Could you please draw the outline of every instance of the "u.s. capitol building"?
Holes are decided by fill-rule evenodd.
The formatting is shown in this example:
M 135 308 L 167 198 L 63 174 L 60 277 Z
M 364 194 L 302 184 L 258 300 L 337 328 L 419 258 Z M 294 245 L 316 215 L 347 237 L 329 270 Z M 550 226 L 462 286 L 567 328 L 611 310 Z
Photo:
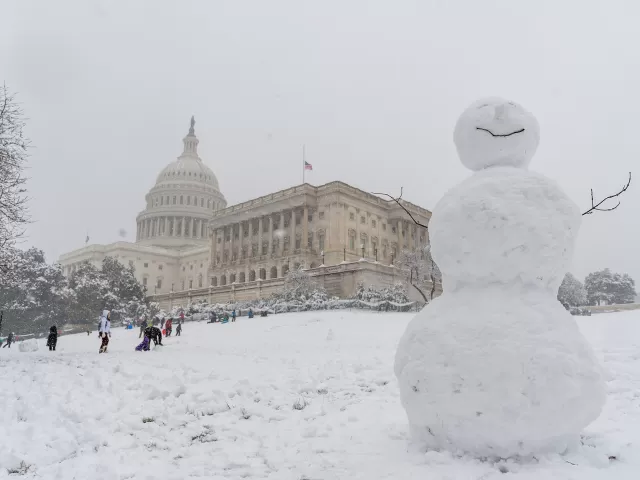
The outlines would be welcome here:
M 338 181 L 315 187 L 306 183 L 228 207 L 215 175 L 198 155 L 193 118 L 189 132 L 183 140 L 184 147 L 181 155 L 162 170 L 147 196 L 144 210 L 137 215 L 136 243 L 118 242 L 106 245 L 89 245 L 63 255 L 58 259 L 66 275 L 70 275 L 83 261 L 100 266 L 105 256 L 116 257 L 121 263 L 134 266 L 138 278 L 147 288 L 149 294 L 165 308 L 177 305 L 187 306 L 191 301 L 204 299 L 210 302 L 228 302 L 269 296 L 282 287 L 284 277 L 290 269 L 306 268 L 332 294 L 343 297 L 351 295 L 359 281 L 376 285 L 387 285 L 401 280 L 401 274 L 392 262 L 403 249 L 418 249 L 428 242 L 427 231 L 415 225 L 397 204 Z M 428 224 L 431 212 L 403 200 L 403 204 L 421 224 Z

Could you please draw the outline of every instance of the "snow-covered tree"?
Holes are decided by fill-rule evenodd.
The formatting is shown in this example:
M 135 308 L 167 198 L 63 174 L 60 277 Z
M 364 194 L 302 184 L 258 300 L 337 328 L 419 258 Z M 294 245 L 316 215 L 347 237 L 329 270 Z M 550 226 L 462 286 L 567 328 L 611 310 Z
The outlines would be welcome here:
M 634 280 L 627 274 L 612 273 L 608 268 L 601 271 L 590 273 L 585 280 L 585 286 L 587 293 L 587 298 L 589 305 L 604 305 L 634 303 L 636 294 Z
M 79 265 L 69 278 L 69 286 L 75 293 L 76 300 L 70 310 L 70 321 L 77 324 L 92 323 L 97 322 L 100 314 L 105 307 L 105 299 L 108 294 L 109 283 L 104 277 L 99 269 L 87 262 Z
M 0 309 L 5 311 L 4 321 L 6 325 L 14 331 L 39 332 L 46 331 L 53 323 L 59 326 L 66 323 L 69 306 L 75 301 L 75 293 L 69 288 L 60 266 L 47 264 L 43 252 L 34 248 L 23 251 L 6 246 L 2 250 L 0 263 L 7 266 L 6 271 L 0 277 Z
M 23 129 L 25 125 L 24 115 L 13 94 L 10 93 L 6 86 L 0 85 L 0 248 L 22 235 L 22 228 L 27 222 L 27 202 L 25 184 L 26 180 L 23 174 L 27 157 L 28 140 L 23 136 Z
M 417 250 L 402 250 L 396 262 L 396 266 L 402 271 L 406 281 L 416 290 L 420 293 L 425 302 L 432 300 L 434 295 L 437 283 L 441 282 L 441 273 L 431 255 L 430 244 L 424 248 Z M 425 290 L 425 285 L 429 282 L 430 286 L 428 293 Z
M 557 296 L 558 300 L 566 307 L 575 307 L 582 306 L 587 304 L 587 292 L 583 284 L 570 273 L 567 273 L 564 278 L 559 288 Z
M 288 301 L 305 301 L 318 292 L 324 292 L 324 289 L 316 283 L 309 273 L 301 268 L 298 268 L 290 271 L 285 277 L 284 282 L 284 288 L 279 296 L 281 300 Z

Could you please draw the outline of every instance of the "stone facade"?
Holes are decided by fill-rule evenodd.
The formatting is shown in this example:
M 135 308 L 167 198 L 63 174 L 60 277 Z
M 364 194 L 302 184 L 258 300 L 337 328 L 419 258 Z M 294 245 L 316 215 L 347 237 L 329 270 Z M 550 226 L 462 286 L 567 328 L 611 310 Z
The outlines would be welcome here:
M 319 186 L 304 184 L 228 207 L 214 174 L 198 156 L 193 120 L 180 157 L 163 169 L 146 197 L 146 207 L 137 217 L 136 243 L 118 242 L 107 245 L 90 245 L 61 256 L 60 261 L 66 275 L 72 274 L 79 264 L 87 261 L 99 266 L 106 255 L 116 257 L 121 263 L 134 265 L 138 279 L 147 287 L 149 294 L 165 308 L 178 304 L 185 305 L 196 299 L 220 302 L 258 298 L 270 295 L 282 287 L 284 277 L 289 270 L 301 267 L 309 270 L 332 294 L 343 297 L 352 294 L 359 280 L 370 284 L 387 285 L 400 280 L 398 269 L 392 265 L 401 249 L 417 249 L 426 246 L 429 240 L 425 229 L 416 226 L 398 204 L 337 181 Z M 427 224 L 431 215 L 429 211 L 403 200 L 402 205 L 421 223 Z

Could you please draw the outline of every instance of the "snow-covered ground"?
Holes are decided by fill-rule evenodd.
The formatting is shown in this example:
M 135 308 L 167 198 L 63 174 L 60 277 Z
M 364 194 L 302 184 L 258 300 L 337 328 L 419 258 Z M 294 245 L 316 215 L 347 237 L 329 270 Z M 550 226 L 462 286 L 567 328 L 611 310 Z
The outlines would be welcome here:
M 135 352 L 139 331 L 114 329 L 108 355 L 98 355 L 98 334 L 59 337 L 57 352 L 47 352 L 42 339 L 39 352 L 21 353 L 18 348 L 0 349 L 0 478 L 9 478 L 8 469 L 27 470 L 21 478 L 56 479 L 183 479 L 187 478 L 352 479 L 444 479 L 455 480 L 528 479 L 640 479 L 640 312 L 626 312 L 576 318 L 608 372 L 608 401 L 601 417 L 586 430 L 582 449 L 560 456 L 494 463 L 454 457 L 445 452 L 413 452 L 408 447 L 407 422 L 392 369 L 396 346 L 412 314 L 333 311 L 281 315 L 252 319 L 240 318 L 236 324 L 185 324 L 182 337 L 169 337 L 164 348 L 149 352 Z

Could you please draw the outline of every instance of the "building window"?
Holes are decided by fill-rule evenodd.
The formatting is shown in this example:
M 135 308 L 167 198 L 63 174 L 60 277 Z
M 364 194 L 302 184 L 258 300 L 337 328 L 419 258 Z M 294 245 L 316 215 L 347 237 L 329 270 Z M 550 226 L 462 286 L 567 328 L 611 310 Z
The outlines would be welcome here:
M 180 197 L 180 205 L 183 205 L 184 203 L 184 199 L 182 195 Z
M 204 198 L 201 198 L 200 206 L 203 207 L 204 207 Z
M 192 272 L 193 268 L 193 265 L 190 265 L 190 269 Z
M 361 216 L 360 218 L 360 222 L 361 224 L 365 224 L 366 223 L 366 219 L 365 216 Z
M 203 284 L 202 275 L 200 275 L 198 279 L 198 287 L 201 288 L 202 288 L 202 282 Z
M 356 220 L 355 219 L 355 215 L 352 211 L 349 215 L 349 219 L 352 221 Z
M 320 212 L 319 213 L 319 219 L 322 220 L 324 219 L 325 213 L 326 212 L 322 211 Z
M 386 228 L 387 226 L 384 222 L 382 225 L 382 230 L 385 231 L 386 231 Z
M 325 236 L 323 235 L 319 235 L 318 239 L 319 247 L 320 251 L 324 251 L 325 247 Z
M 392 233 L 395 234 L 397 233 L 397 229 L 394 225 L 392 228 Z
M 186 269 L 186 268 L 184 265 L 182 268 L 183 273 L 185 271 Z
M 189 289 L 192 289 L 193 287 L 193 280 L 189 280 Z
M 162 206 L 164 203 L 164 197 L 160 197 L 160 205 Z
M 160 278 L 157 279 L 156 287 L 157 289 L 161 289 L 162 287 L 162 279 Z
M 147 277 L 143 277 L 143 286 L 147 286 L 148 279 Z
M 375 228 L 377 227 L 377 223 L 376 220 L 372 220 L 372 227 Z
M 203 268 L 203 263 L 201 263 L 200 266 L 200 268 Z
M 312 248 L 313 244 L 313 233 L 309 233 L 308 236 L 307 248 Z
M 207 208 L 211 208 L 211 199 L 208 199 L 207 202 Z
M 169 205 L 170 203 L 170 197 L 168 196 L 166 196 L 166 202 L 165 200 L 166 205 Z
M 148 263 L 144 263 L 144 268 L 148 268 Z
M 349 238 L 349 248 L 350 250 L 354 250 L 355 248 L 355 236 L 353 235 L 352 234 Z
M 262 255 L 267 255 L 268 253 L 268 243 L 263 243 L 262 248 Z
M 287 228 L 289 227 L 290 223 L 289 218 L 285 218 L 284 223 L 284 227 Z
M 297 250 L 301 248 L 301 240 L 300 238 L 296 238 L 295 243 L 295 249 L 297 249 Z
M 308 222 L 312 222 L 313 220 L 313 214 L 310 213 L 308 216 Z
M 301 221 L 301 216 L 295 215 L 294 214 L 295 218 L 295 223 L 296 225 L 300 225 Z
M 159 266 L 158 264 L 158 269 L 161 270 L 163 270 L 163 266 L 161 263 Z
M 187 197 L 187 205 L 191 205 L 191 197 L 189 194 Z

